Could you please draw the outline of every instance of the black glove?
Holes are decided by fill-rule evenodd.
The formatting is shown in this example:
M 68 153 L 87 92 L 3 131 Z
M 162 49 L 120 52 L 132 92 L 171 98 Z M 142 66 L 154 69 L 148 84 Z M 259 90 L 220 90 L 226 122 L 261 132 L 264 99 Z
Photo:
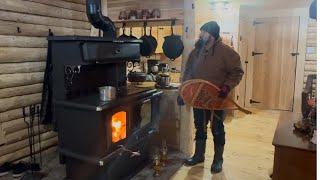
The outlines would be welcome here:
M 184 100 L 180 97 L 182 96 L 178 96 L 177 99 L 177 103 L 180 107 L 181 106 L 185 105 Z
M 226 98 L 228 95 L 230 91 L 230 87 L 228 85 L 224 85 L 220 87 L 220 89 L 218 97 L 221 98 Z

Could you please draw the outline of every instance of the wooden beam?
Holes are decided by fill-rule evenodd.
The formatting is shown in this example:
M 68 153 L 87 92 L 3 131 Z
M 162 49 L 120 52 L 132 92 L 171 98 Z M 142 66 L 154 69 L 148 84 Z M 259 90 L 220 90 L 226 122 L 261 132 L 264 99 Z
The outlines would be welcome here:
M 41 83 L 37 84 L 30 85 L 17 87 L 16 87 L 0 89 L 0 98 L 8 98 L 16 96 L 20 96 L 25 95 L 38 93 L 42 92 L 43 84 Z
M 33 84 L 40 83 L 42 82 L 44 77 L 44 73 L 42 72 L 36 72 L 34 73 L 24 73 L 10 74 L 6 74 L 0 75 L 0 89 L 3 88 L 7 88 L 21 86 Z
M 25 23 L 29 24 L 42 25 L 52 26 L 61 27 L 66 27 L 70 28 L 83 29 L 89 30 L 91 28 L 91 24 L 89 22 L 74 20 L 65 19 L 59 18 L 42 16 L 36 15 L 28 14 L 13 12 L 4 11 L 0 10 L 0 20 L 9 21 L 20 23 Z
M 10 47 L 8 48 L 4 47 L 0 47 L 0 63 L 4 63 L 21 62 L 40 61 L 44 61 L 46 58 L 47 53 L 47 49 L 45 48 L 20 48 Z
M 17 23 L 5 21 L 0 21 L 0 35 L 8 35 L 25 36 L 46 37 L 47 37 L 49 33 L 49 28 L 56 36 L 61 35 L 81 35 L 85 36 L 90 34 L 90 30 L 76 29 L 60 27 L 50 26 L 40 25 Z
M 34 2 L 38 3 L 52 6 L 56 7 L 60 7 L 61 8 L 73 10 L 82 12 L 86 12 L 86 8 L 85 5 L 75 3 L 71 2 L 68 2 L 60 0 L 28 0 L 26 1 Z
M 33 37 L 15 36 L 10 36 L 0 35 L 0 47 L 11 47 L 30 48 L 43 48 L 47 47 L 47 39 L 43 37 Z
M 40 103 L 41 102 L 42 94 L 43 93 L 35 93 L 37 94 L 32 94 L 28 95 L 20 96 L 13 97 L 0 99 L 0 112 L 4 112 L 10 110 L 27 106 Z
M 38 72 L 42 72 L 45 70 L 46 62 L 25 62 L 21 63 L 5 63 L 0 65 L 0 74 L 7 74 L 24 73 Z
M 87 18 L 86 13 L 82 12 L 65 9 L 46 5 L 33 2 L 26 1 L 24 0 L 1 0 L 0 3 L 0 8 L 1 10 L 17 12 L 23 13 L 30 14 L 45 16 L 61 18 L 66 19 L 70 19 L 84 21 L 88 21 Z

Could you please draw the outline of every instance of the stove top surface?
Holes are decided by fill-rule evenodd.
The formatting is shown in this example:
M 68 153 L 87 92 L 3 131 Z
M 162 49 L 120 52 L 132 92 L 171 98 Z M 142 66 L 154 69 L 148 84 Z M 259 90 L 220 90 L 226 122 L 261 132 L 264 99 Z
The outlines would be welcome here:
M 72 99 L 68 100 L 54 100 L 55 105 L 62 106 L 77 108 L 91 110 L 97 111 L 101 111 L 105 109 L 114 107 L 132 102 L 134 102 L 138 100 L 152 95 L 156 93 L 162 93 L 162 91 L 160 91 L 154 88 L 143 88 L 132 86 L 127 86 L 125 87 L 120 89 L 117 93 L 117 98 L 113 100 L 109 101 L 101 101 L 98 92 Z

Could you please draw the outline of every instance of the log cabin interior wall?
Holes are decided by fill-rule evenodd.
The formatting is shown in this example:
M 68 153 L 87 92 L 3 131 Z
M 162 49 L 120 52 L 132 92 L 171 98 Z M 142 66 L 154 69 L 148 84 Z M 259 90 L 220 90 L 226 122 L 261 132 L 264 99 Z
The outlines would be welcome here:
M 0 3 L 0 120 L 1 126 L 0 137 L 0 164 L 6 161 L 14 161 L 28 156 L 29 152 L 27 127 L 23 120 L 22 107 L 41 102 L 41 94 L 44 71 L 46 64 L 47 42 L 46 38 L 50 30 L 56 35 L 90 35 L 91 24 L 88 23 L 85 11 L 85 0 L 1 0 Z M 42 149 L 48 152 L 55 150 L 57 142 L 56 133 L 51 130 L 49 126 L 40 125 L 40 130 L 42 141 Z M 39 149 L 38 143 L 35 148 Z
M 304 70 L 304 88 L 306 83 L 307 77 L 310 74 L 317 74 L 317 21 L 312 19 L 310 19 L 308 24 L 307 41 L 306 48 L 307 46 L 306 52 L 306 56 Z M 316 83 L 313 87 L 313 88 L 316 92 Z

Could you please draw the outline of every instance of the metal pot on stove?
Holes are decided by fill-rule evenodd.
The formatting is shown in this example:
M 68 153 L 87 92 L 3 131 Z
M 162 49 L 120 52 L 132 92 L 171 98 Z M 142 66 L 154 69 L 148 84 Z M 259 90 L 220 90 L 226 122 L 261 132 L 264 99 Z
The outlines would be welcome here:
M 170 78 L 169 74 L 161 73 L 163 74 L 158 74 L 156 78 L 156 82 L 158 86 L 163 87 L 168 87 L 170 84 Z

